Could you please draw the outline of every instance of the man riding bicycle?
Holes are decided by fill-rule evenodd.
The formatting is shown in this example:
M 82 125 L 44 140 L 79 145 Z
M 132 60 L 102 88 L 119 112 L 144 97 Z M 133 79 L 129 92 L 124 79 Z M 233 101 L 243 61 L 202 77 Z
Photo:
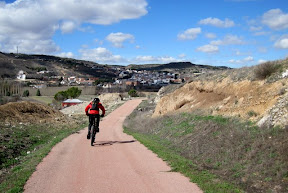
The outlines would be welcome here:
M 94 98 L 92 102 L 88 103 L 90 104 L 86 106 L 85 111 L 86 115 L 89 116 L 89 123 L 88 130 L 87 139 L 90 139 L 90 131 L 94 120 L 95 122 L 96 120 L 96 132 L 99 132 L 99 127 L 100 117 L 99 110 L 100 108 L 102 112 L 101 117 L 104 117 L 105 113 L 105 109 L 103 105 L 100 103 L 100 99 L 98 98 Z

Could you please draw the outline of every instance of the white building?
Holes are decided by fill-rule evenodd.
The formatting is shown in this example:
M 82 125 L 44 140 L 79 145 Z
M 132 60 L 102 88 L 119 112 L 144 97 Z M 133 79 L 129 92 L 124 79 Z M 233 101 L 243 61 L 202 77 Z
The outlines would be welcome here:
M 18 72 L 17 79 L 22 80 L 26 80 L 26 76 L 25 72 L 21 70 L 21 71 Z

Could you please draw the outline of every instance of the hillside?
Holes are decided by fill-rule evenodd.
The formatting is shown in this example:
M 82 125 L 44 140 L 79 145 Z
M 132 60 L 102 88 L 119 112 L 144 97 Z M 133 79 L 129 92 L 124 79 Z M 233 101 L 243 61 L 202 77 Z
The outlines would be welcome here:
M 126 131 L 144 144 L 173 167 L 173 171 L 178 171 L 189 177 L 192 182 L 196 182 L 204 192 L 248 192 L 283 193 L 288 191 L 288 177 L 287 179 L 288 157 L 287 151 L 288 145 L 288 87 L 287 83 L 288 73 L 288 59 L 269 62 L 255 66 L 203 74 L 197 77 L 192 77 L 189 83 L 181 85 L 170 85 L 159 90 L 156 99 L 151 99 L 142 104 L 126 121 L 125 125 Z
M 161 71 L 174 72 L 176 71 L 182 73 L 190 73 L 209 72 L 214 71 L 230 69 L 228 67 L 222 66 L 214 66 L 204 65 L 194 64 L 190 62 L 170 62 L 172 63 L 164 64 L 152 64 L 132 65 L 127 66 L 127 68 L 139 70 L 156 71 Z
M 260 121 L 259 124 L 262 125 L 265 123 L 275 125 L 288 125 L 288 92 L 287 77 L 282 77 L 282 73 L 288 68 L 288 59 L 282 61 L 281 68 L 270 76 L 263 80 L 257 79 L 255 76 L 256 67 L 229 70 L 216 74 L 206 75 L 202 77 L 197 77 L 191 80 L 191 82 L 186 84 L 180 88 L 162 97 L 157 105 L 154 113 L 154 117 L 171 113 L 201 111 L 213 115 L 235 116 L 256 121 Z
M 20 70 L 24 71 L 27 75 L 27 78 L 33 78 L 45 80 L 45 77 L 58 76 L 63 76 L 67 77 L 71 76 L 84 77 L 93 77 L 104 78 L 108 79 L 115 78 L 122 70 L 131 69 L 137 70 L 158 71 L 166 71 L 174 73 L 183 74 L 187 74 L 184 76 L 189 76 L 189 74 L 198 73 L 202 73 L 218 71 L 227 69 L 227 67 L 216 67 L 205 65 L 199 65 L 193 64 L 189 62 L 176 62 L 165 64 L 130 65 L 126 66 L 114 65 L 107 65 L 99 64 L 95 62 L 80 60 L 73 59 L 69 58 L 63 58 L 54 56 L 42 55 L 30 55 L 22 54 L 4 53 L 0 52 L 0 66 L 1 70 L 0 75 L 1 78 L 10 78 L 15 79 L 17 75 Z M 45 74 L 36 74 L 40 71 L 50 71 Z
M 38 55 L 12 54 L 14 53 L 9 54 L 0 52 L 0 65 L 1 69 L 0 76 L 2 78 L 10 78 L 14 79 L 17 75 L 20 70 L 26 72 L 28 78 L 35 78 L 40 79 L 45 77 L 36 73 L 42 71 L 50 71 L 44 76 L 73 76 L 88 77 L 92 76 L 97 77 L 110 78 L 115 77 L 115 72 L 111 65 L 110 67 L 106 66 L 93 62 L 60 57 L 43 55 Z M 93 67 L 93 70 L 90 69 Z

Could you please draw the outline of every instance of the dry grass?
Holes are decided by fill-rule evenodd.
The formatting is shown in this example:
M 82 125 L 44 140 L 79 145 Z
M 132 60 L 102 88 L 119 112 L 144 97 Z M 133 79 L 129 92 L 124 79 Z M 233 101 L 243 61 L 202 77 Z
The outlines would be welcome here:
M 288 154 L 285 153 L 288 147 L 288 128 L 260 128 L 251 123 L 232 118 L 216 117 L 185 113 L 174 115 L 170 115 L 155 119 L 150 118 L 151 112 L 153 105 L 147 101 L 142 105 L 141 110 L 136 110 L 125 122 L 126 127 L 136 132 L 149 136 L 157 136 L 157 143 L 163 144 L 193 162 L 199 170 L 207 170 L 220 178 L 238 186 L 248 192 L 288 192 Z
M 210 73 L 203 74 L 199 76 L 193 77 L 191 77 L 190 81 L 199 80 L 207 81 L 210 80 L 214 80 L 218 82 L 224 80 L 222 79 L 230 77 L 229 78 L 234 81 L 251 80 L 249 81 L 260 80 L 264 80 L 264 79 L 268 82 L 274 82 L 280 79 L 281 77 L 281 73 L 286 69 L 288 69 L 288 58 L 286 58 L 282 60 L 268 61 L 264 63 L 255 66 L 238 68 L 239 69 L 230 69 L 218 71 Z
M 255 68 L 254 72 L 256 79 L 260 79 L 261 80 L 265 79 L 270 76 L 278 70 L 279 67 L 280 69 L 280 65 L 274 62 L 269 62 L 271 61 L 260 64 Z

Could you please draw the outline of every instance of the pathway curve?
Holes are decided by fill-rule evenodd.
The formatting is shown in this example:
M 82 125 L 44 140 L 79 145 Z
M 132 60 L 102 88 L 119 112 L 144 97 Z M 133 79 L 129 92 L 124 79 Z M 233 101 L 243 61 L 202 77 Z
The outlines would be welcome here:
M 87 129 L 81 130 L 78 134 L 74 134 L 68 137 L 54 147 L 38 166 L 36 170 L 27 182 L 24 188 L 26 193 L 90 193 L 94 192 L 101 193 L 186 193 L 195 193 L 202 192 L 197 186 L 189 181 L 189 179 L 178 173 L 170 172 L 171 168 L 153 153 L 133 138 L 133 137 L 123 133 L 122 125 L 125 118 L 128 115 L 140 104 L 141 100 L 138 99 L 127 102 L 104 118 L 100 123 L 100 132 L 96 137 L 96 142 L 94 146 L 90 146 L 90 141 L 86 139 Z

